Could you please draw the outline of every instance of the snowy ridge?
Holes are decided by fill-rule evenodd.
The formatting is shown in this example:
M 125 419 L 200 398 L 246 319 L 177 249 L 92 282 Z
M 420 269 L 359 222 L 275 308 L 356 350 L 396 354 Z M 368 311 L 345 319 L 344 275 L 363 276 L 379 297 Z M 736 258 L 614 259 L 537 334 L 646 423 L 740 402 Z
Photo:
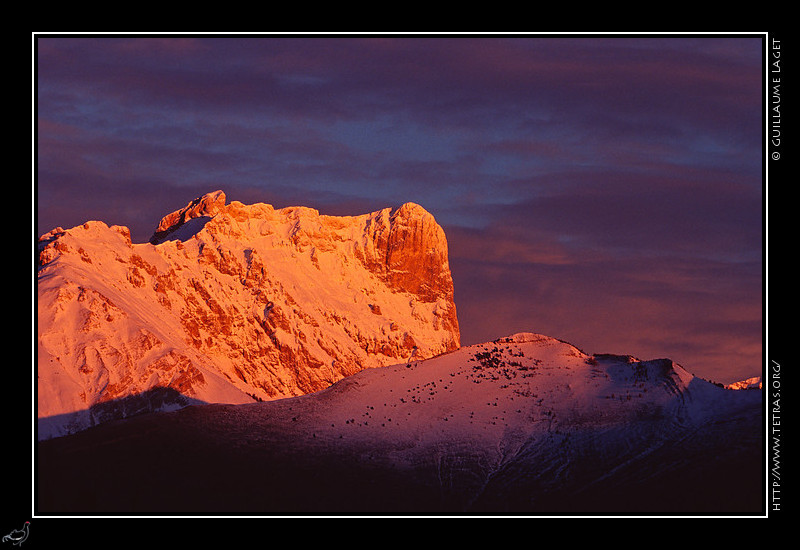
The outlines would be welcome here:
M 589 355 L 561 340 L 527 333 L 480 345 L 468 346 L 433 358 L 360 371 L 319 392 L 291 398 L 239 406 L 196 406 L 165 415 L 142 417 L 99 431 L 88 431 L 68 444 L 76 459 L 98 448 L 92 441 L 113 439 L 146 449 L 149 441 L 136 434 L 148 431 L 158 440 L 191 440 L 207 479 L 225 478 L 226 486 L 191 496 L 192 506 L 244 508 L 252 512 L 457 513 L 615 512 L 648 510 L 671 513 L 705 509 L 753 511 L 746 487 L 757 482 L 760 392 L 731 391 L 695 377 L 669 359 L 642 361 L 627 356 Z M 739 473 L 738 497 L 719 496 L 704 483 L 728 483 L 732 470 Z M 244 472 L 241 480 L 228 465 L 245 463 L 280 472 L 265 479 Z M 115 456 L 128 453 L 126 443 L 103 446 L 107 453 L 91 460 L 114 464 Z M 215 450 L 211 461 L 202 460 L 204 449 L 230 449 L 222 455 Z M 137 474 L 148 480 L 153 473 L 146 467 Z M 748 473 L 754 448 L 756 469 Z M 57 439 L 50 452 L 58 457 Z
M 212 192 L 163 218 L 149 243 L 132 244 L 127 228 L 94 221 L 66 230 L 57 228 L 40 238 L 38 289 L 38 372 L 37 385 L 40 438 L 73 432 L 134 411 L 176 407 L 191 403 L 244 403 L 299 395 L 318 390 L 360 370 L 434 355 L 457 348 L 460 341 L 444 233 L 429 213 L 415 204 L 353 217 L 325 216 L 310 208 L 293 207 L 277 210 L 266 204 L 226 203 L 223 191 Z M 156 389 L 159 402 L 154 406 L 147 396 Z M 163 405 L 164 389 L 170 390 L 169 406 Z M 119 399 L 127 399 L 123 408 L 113 406 Z
M 485 437 L 499 444 L 511 434 L 565 431 L 578 427 L 626 424 L 629 420 L 657 407 L 670 411 L 670 421 L 701 423 L 716 416 L 721 408 L 753 402 L 745 399 L 736 401 L 730 392 L 695 377 L 670 360 L 632 361 L 612 356 L 588 355 L 568 343 L 547 336 L 527 334 L 463 348 L 434 358 L 360 372 L 330 387 L 291 404 L 295 409 L 308 401 L 313 418 L 324 419 L 324 424 L 310 427 L 319 437 L 327 433 L 334 439 L 348 434 L 366 442 L 381 441 L 383 435 L 395 442 L 398 438 Z M 358 417 L 347 417 L 359 408 L 365 411 Z M 277 404 L 263 404 L 263 411 L 268 411 Z
M 756 377 L 752 377 L 745 380 L 732 383 L 724 386 L 729 389 L 762 389 L 762 378 L 759 376 Z

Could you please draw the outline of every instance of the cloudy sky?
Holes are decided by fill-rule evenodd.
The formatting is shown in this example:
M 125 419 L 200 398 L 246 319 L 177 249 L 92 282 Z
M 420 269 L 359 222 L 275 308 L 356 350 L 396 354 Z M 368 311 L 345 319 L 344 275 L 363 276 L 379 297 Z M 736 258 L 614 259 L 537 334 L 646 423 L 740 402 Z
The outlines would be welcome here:
M 412 201 L 432 212 L 447 233 L 463 344 L 478 343 L 525 330 L 565 339 L 589 353 L 628 353 L 643 359 L 670 357 L 698 376 L 725 383 L 760 374 L 762 361 L 763 221 L 763 36 L 756 36 L 375 36 L 73 36 L 35 39 L 36 236 L 57 226 L 72 227 L 92 218 L 130 227 L 134 241 L 145 242 L 162 216 L 208 191 L 223 189 L 230 200 L 315 207 L 325 214 L 355 215 Z

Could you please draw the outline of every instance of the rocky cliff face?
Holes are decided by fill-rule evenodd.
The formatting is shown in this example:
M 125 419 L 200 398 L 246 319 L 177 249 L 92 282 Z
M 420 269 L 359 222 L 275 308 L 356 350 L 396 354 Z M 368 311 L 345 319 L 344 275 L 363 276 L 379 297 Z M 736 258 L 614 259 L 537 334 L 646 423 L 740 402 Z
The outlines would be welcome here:
M 459 348 L 460 340 L 445 235 L 431 214 L 415 203 L 353 217 L 326 216 L 308 207 L 276 209 L 266 204 L 227 203 L 223 191 L 217 191 L 198 198 L 162 219 L 149 243 L 133 244 L 128 229 L 95 221 L 67 230 L 56 228 L 39 240 L 37 393 L 40 438 L 72 432 L 106 420 L 142 411 L 179 407 L 194 401 L 242 403 L 313 393 L 363 369 L 435 356 Z

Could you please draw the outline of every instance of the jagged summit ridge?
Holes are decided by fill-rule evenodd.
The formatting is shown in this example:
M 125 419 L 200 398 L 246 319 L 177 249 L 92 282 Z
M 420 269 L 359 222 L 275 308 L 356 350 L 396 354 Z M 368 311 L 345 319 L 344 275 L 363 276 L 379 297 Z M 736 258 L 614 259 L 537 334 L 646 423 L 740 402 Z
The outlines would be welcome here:
M 362 216 L 342 217 L 321 215 L 316 209 L 304 207 L 289 207 L 277 210 L 267 203 L 248 206 L 236 201 L 226 206 L 226 195 L 221 189 L 196 198 L 182 208 L 163 217 L 150 240 L 154 245 L 171 239 L 184 240 L 195 233 L 177 231 L 193 220 L 209 221 L 219 214 L 247 226 L 251 220 L 274 221 L 280 219 L 292 221 L 287 227 L 287 238 L 303 251 L 310 247 L 329 252 L 337 242 L 351 241 L 351 252 L 371 271 L 379 275 L 395 288 L 414 293 L 427 302 L 438 300 L 443 293 L 453 294 L 452 281 L 449 269 L 447 241 L 443 230 L 428 211 L 418 204 L 409 201 L 396 209 L 388 208 Z M 218 224 L 232 230 L 234 224 L 228 219 Z
M 94 221 L 66 230 L 58 228 L 40 237 L 38 290 L 39 326 L 39 417 L 60 418 L 54 432 L 63 433 L 111 417 L 115 400 L 148 393 L 155 388 L 170 388 L 189 399 L 211 402 L 241 403 L 300 395 L 318 390 L 362 369 L 433 356 L 459 348 L 460 338 L 444 232 L 429 212 L 414 203 L 357 216 L 328 216 L 308 207 L 275 208 L 267 204 L 228 203 L 222 190 L 204 195 L 162 218 L 149 243 L 132 244 L 127 228 Z
M 165 238 L 172 232 L 190 220 L 203 217 L 212 217 L 225 209 L 226 196 L 222 190 L 217 190 L 197 198 L 190 202 L 183 208 L 175 211 L 163 217 L 150 240 L 151 243 L 155 244 L 161 241 Z
M 762 389 L 763 383 L 761 376 L 756 376 L 740 381 L 725 385 L 724 387 L 728 389 Z

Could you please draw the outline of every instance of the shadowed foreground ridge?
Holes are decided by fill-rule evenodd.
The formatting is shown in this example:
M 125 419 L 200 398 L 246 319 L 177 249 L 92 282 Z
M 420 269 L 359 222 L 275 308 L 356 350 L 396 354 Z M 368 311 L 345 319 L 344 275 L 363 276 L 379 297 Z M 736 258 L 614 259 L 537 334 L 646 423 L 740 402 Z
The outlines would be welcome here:
M 762 513 L 761 390 L 728 390 L 697 378 L 669 360 L 641 361 L 629 356 L 589 356 L 569 344 L 540 335 L 523 334 L 488 344 L 466 347 L 432 359 L 362 371 L 320 392 L 293 398 L 243 405 L 199 405 L 168 413 L 150 414 L 102 425 L 77 434 L 37 443 L 37 510 L 38 514 L 273 515 L 428 515 L 497 514 L 750 515 Z

